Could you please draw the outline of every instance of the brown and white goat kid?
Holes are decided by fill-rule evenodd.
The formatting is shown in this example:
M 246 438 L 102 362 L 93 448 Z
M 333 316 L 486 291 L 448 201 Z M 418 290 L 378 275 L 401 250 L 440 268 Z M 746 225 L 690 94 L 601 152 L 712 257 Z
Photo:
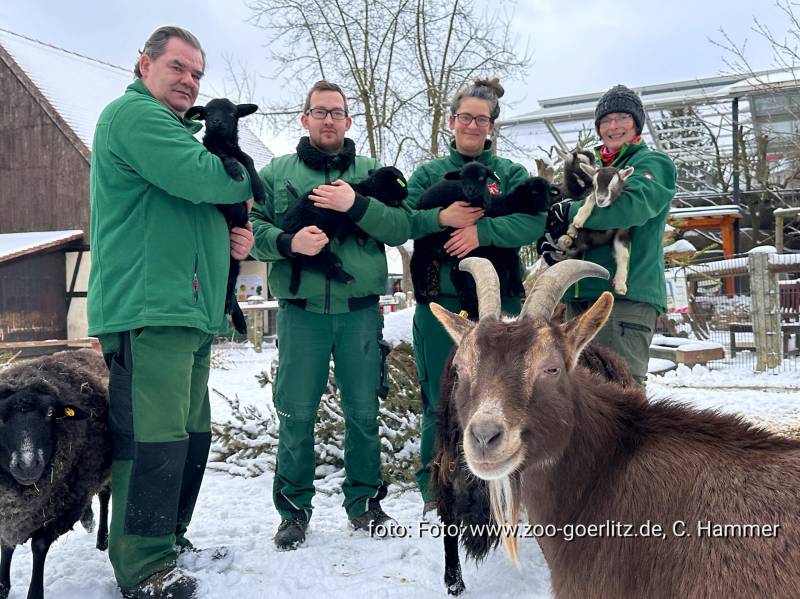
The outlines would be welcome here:
M 595 206 L 602 208 L 609 206 L 625 191 L 625 181 L 634 171 L 634 167 L 619 168 L 615 167 L 599 167 L 581 162 L 577 166 L 592 179 L 592 189 L 574 218 L 566 234 L 559 237 L 558 246 L 571 258 L 577 256 L 590 248 L 612 243 L 616 267 L 613 283 L 614 290 L 621 295 L 627 294 L 627 280 L 629 255 L 628 246 L 630 239 L 629 229 L 592 230 L 583 228 Z
M 515 524 L 523 506 L 532 525 L 552 526 L 553 534 L 538 538 L 549 569 L 555 599 L 638 599 L 705 598 L 770 599 L 797 597 L 800 578 L 800 441 L 775 435 L 733 416 L 695 409 L 669 401 L 649 401 L 640 387 L 624 388 L 575 365 L 582 350 L 604 324 L 613 306 L 613 296 L 606 292 L 582 316 L 558 326 L 549 322 L 555 305 L 568 287 L 585 276 L 608 276 L 602 267 L 582 261 L 566 260 L 550 268 L 539 278 L 517 319 L 500 319 L 500 299 L 491 267 L 473 270 L 482 301 L 479 322 L 473 323 L 431 303 L 431 309 L 458 346 L 452 362 L 457 375 L 452 397 L 462 436 L 463 453 L 470 472 L 489 482 L 496 521 Z M 503 539 L 512 557 L 516 556 L 516 537 Z

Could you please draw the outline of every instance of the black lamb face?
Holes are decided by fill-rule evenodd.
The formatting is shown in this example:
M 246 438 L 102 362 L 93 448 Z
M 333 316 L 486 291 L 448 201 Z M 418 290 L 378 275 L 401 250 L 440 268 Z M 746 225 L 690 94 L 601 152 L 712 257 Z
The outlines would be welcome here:
M 185 119 L 205 120 L 206 134 L 218 139 L 235 140 L 237 136 L 239 118 L 253 113 L 259 108 L 253 104 L 242 104 L 238 105 L 224 98 L 210 100 L 205 106 L 194 106 L 187 111 Z
M 372 183 L 371 188 L 380 190 L 380 201 L 390 207 L 399 207 L 408 194 L 406 179 L 401 171 L 394 167 L 388 166 L 369 171 L 369 177 Z
M 494 178 L 494 174 L 492 170 L 480 163 L 473 161 L 463 166 L 461 170 L 461 181 L 465 200 L 474 206 L 478 206 L 488 209 L 489 195 L 487 187 L 487 183 Z
M 0 389 L 0 469 L 8 473 L 21 485 L 29 486 L 38 481 L 52 457 L 54 425 L 55 421 L 60 418 L 83 419 L 88 415 L 76 407 L 67 405 L 56 396 L 56 389 L 45 383 L 13 391 Z

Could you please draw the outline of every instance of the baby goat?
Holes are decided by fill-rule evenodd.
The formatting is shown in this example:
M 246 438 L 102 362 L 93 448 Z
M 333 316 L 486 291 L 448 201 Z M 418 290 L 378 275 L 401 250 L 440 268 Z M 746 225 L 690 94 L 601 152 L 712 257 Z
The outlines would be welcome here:
M 266 201 L 266 193 L 251 157 L 240 148 L 238 141 L 238 120 L 257 111 L 259 106 L 252 104 L 236 104 L 225 98 L 210 100 L 206 106 L 193 106 L 186 112 L 185 119 L 205 120 L 205 129 L 203 143 L 210 152 L 220 157 L 226 172 L 235 180 L 240 181 L 244 178 L 241 169 L 242 165 L 248 173 L 255 201 L 263 205 Z M 241 334 L 246 333 L 246 321 L 237 301 L 235 288 L 240 269 L 239 261 L 231 256 L 226 290 L 225 313 L 230 315 L 235 328 Z M 218 204 L 217 207 L 224 216 L 230 230 L 235 227 L 245 228 L 248 221 L 247 207 L 245 202 L 234 204 Z
M 600 208 L 609 207 L 625 190 L 625 181 L 634 171 L 634 166 L 621 169 L 614 167 L 598 167 L 580 162 L 578 168 L 591 178 L 592 184 L 591 190 L 575 217 L 566 234 L 559 237 L 558 244 L 568 257 L 572 258 L 593 247 L 613 242 L 613 252 L 616 264 L 616 270 L 612 285 L 618 294 L 623 295 L 627 294 L 627 279 L 629 252 L 628 247 L 630 236 L 628 229 L 595 230 L 583 228 L 595 205 Z
M 345 213 L 315 206 L 308 198 L 310 192 L 301 196 L 287 180 L 285 184 L 293 200 L 281 222 L 282 229 L 287 233 L 296 233 L 305 227 L 313 225 L 322 230 L 331 242 L 335 239 L 341 241 L 349 235 L 353 235 L 362 241 L 366 241 L 366 234 L 357 227 L 350 216 Z M 356 193 L 368 197 L 373 197 L 389 207 L 398 207 L 407 196 L 407 184 L 403 173 L 395 167 L 387 166 L 369 170 L 367 178 L 362 181 L 349 184 Z M 317 270 L 333 280 L 348 284 L 355 279 L 343 269 L 340 258 L 330 250 L 330 242 L 317 255 L 309 256 L 298 254 L 290 259 L 292 270 L 289 291 L 296 295 L 300 285 L 303 268 Z
M 490 168 L 474 160 L 466 164 L 458 171 L 448 173 L 445 178 L 428 188 L 419 196 L 416 206 L 418 210 L 447 207 L 457 201 L 465 201 L 472 206 L 484 208 L 486 217 L 498 217 L 513 214 L 535 214 L 547 211 L 558 190 L 551 187 L 547 180 L 541 177 L 528 177 L 508 194 L 490 193 L 489 187 L 497 177 Z M 440 292 L 440 267 L 446 263 L 452 264 L 451 279 L 458 295 L 461 306 L 473 318 L 477 313 L 477 302 L 474 281 L 454 267 L 458 260 L 443 249 L 453 230 L 449 228 L 444 231 L 430 234 L 415 241 L 410 267 L 415 296 L 418 302 L 425 303 L 438 299 Z M 519 258 L 516 250 L 512 248 L 487 246 L 477 248 L 468 255 L 488 258 L 499 273 L 503 292 L 512 296 L 521 296 L 524 292 L 520 277 Z

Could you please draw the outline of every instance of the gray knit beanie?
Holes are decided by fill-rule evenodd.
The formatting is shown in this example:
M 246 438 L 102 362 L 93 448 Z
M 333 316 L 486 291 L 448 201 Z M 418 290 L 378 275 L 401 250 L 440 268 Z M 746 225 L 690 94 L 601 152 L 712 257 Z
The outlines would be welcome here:
M 595 126 L 599 133 L 599 123 L 602 118 L 609 114 L 616 113 L 626 113 L 631 114 L 634 120 L 638 133 L 642 132 L 643 125 L 645 118 L 644 108 L 639 97 L 634 91 L 623 85 L 616 85 L 603 94 L 598 103 L 595 110 Z

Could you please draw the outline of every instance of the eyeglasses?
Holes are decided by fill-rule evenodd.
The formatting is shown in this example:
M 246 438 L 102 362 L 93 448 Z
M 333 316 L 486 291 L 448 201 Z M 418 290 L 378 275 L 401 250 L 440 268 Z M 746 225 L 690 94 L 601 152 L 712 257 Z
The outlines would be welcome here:
M 626 113 L 624 114 L 610 115 L 602 118 L 599 122 L 599 126 L 608 126 L 615 122 L 620 125 L 629 124 L 633 119 L 632 115 Z
M 348 116 L 347 111 L 340 109 L 336 109 L 330 110 L 322 108 L 312 108 L 306 111 L 306 114 L 318 120 L 324 120 L 330 113 L 331 119 L 339 121 L 344 120 Z
M 476 116 L 466 113 L 458 113 L 454 115 L 460 123 L 464 125 L 468 126 L 472 123 L 473 119 L 479 127 L 486 127 L 491 123 L 491 118 L 483 115 Z

